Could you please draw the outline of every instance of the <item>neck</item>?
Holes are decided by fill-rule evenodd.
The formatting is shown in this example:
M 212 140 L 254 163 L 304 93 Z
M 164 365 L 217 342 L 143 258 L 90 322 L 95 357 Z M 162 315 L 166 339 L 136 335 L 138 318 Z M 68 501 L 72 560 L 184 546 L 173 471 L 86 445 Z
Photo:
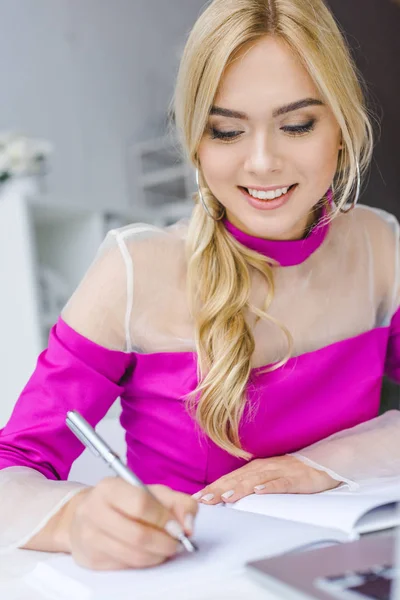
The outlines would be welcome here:
M 301 229 L 298 236 L 284 239 L 282 237 L 274 240 L 270 238 L 257 237 L 244 231 L 226 218 L 222 222 L 230 234 L 240 243 L 250 249 L 255 251 L 276 262 L 281 266 L 291 266 L 299 264 L 308 258 L 312 253 L 316 251 L 323 242 L 329 229 L 329 220 L 327 217 L 329 213 L 329 208 L 325 202 L 321 202 L 315 208 L 309 216 Z

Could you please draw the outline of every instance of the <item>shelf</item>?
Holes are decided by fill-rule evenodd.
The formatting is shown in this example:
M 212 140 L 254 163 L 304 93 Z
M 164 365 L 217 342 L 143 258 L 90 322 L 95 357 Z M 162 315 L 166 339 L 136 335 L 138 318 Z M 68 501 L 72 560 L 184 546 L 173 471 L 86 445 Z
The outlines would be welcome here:
M 192 167 L 186 162 L 182 153 L 176 136 L 170 133 L 164 136 L 132 145 L 129 149 L 129 156 L 132 163 L 129 169 L 131 186 L 130 199 L 135 217 L 142 218 L 150 224 L 162 225 L 163 219 L 167 226 L 174 221 L 191 214 L 193 207 L 192 195 L 196 188 L 194 180 Z
M 160 169 L 143 175 L 140 179 L 140 183 L 142 187 L 147 189 L 156 188 L 160 186 L 168 186 L 168 184 L 175 184 L 176 180 L 185 180 L 188 176 L 188 170 L 185 164 L 181 164 L 176 166 Z
M 167 202 L 155 209 L 151 210 L 151 208 L 138 208 L 135 212 L 135 221 L 145 222 L 150 224 L 154 223 L 158 224 L 164 222 L 164 221 L 170 223 L 181 219 L 190 217 L 194 206 L 193 202 L 191 201 L 179 202 Z
M 75 219 L 79 220 L 93 215 L 95 211 L 77 206 L 59 206 L 41 202 L 31 202 L 29 205 L 29 209 L 31 213 L 33 222 L 36 225 L 48 225 L 53 226 L 57 223 L 70 221 Z M 100 210 L 96 212 L 100 214 Z
M 174 218 L 179 219 L 185 217 L 190 216 L 193 210 L 194 205 L 192 201 L 185 202 L 177 202 L 165 203 L 160 209 L 161 216 L 169 219 Z
M 150 154 L 156 154 L 154 153 L 164 152 L 166 148 L 171 148 L 175 150 L 179 145 L 178 141 L 176 136 L 170 134 L 164 136 L 141 142 L 136 145 L 137 151 L 143 156 Z

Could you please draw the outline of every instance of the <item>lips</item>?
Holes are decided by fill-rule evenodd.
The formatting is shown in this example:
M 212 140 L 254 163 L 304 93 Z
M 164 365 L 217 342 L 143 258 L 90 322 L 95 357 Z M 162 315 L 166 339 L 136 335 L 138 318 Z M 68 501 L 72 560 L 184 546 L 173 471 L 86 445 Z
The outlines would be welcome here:
M 250 194 L 246 188 L 242 186 L 238 186 L 238 188 L 243 195 L 249 205 L 254 208 L 258 210 L 265 211 L 270 211 L 278 209 L 287 203 L 295 192 L 298 184 L 292 184 L 288 189 L 286 193 L 276 198 L 269 200 L 260 199 L 256 198 Z

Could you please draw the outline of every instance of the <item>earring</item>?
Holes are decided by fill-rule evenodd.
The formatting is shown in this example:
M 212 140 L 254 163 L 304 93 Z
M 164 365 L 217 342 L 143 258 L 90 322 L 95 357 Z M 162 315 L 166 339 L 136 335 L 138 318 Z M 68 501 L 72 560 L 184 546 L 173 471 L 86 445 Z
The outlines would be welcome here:
M 360 194 L 361 188 L 361 182 L 360 167 L 359 162 L 360 161 L 356 160 L 357 180 L 356 191 L 355 196 L 352 203 L 348 209 L 346 210 L 342 208 L 341 207 L 340 212 L 345 214 L 350 212 L 354 209 L 358 202 Z
M 199 178 L 199 170 L 200 169 L 196 168 L 196 182 L 198 190 L 198 193 L 203 207 L 208 216 L 214 220 L 214 221 L 218 221 L 222 219 L 225 215 L 225 211 L 223 209 L 220 217 L 216 218 L 212 215 L 208 208 L 206 204 L 201 190 Z

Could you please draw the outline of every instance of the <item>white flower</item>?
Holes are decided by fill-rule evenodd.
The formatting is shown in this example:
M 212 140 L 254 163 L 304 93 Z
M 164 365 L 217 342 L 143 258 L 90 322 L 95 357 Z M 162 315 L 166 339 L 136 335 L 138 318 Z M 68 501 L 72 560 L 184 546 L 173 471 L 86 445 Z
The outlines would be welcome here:
M 10 132 L 0 134 L 0 175 L 5 172 L 12 175 L 36 174 L 42 167 L 43 163 L 52 151 L 52 147 L 50 143 L 45 140 L 36 139 Z
M 17 138 L 18 136 L 19 135 L 14 132 L 3 132 L 5 133 L 0 133 L 0 149 L 2 149 L 10 144 L 13 140 Z

